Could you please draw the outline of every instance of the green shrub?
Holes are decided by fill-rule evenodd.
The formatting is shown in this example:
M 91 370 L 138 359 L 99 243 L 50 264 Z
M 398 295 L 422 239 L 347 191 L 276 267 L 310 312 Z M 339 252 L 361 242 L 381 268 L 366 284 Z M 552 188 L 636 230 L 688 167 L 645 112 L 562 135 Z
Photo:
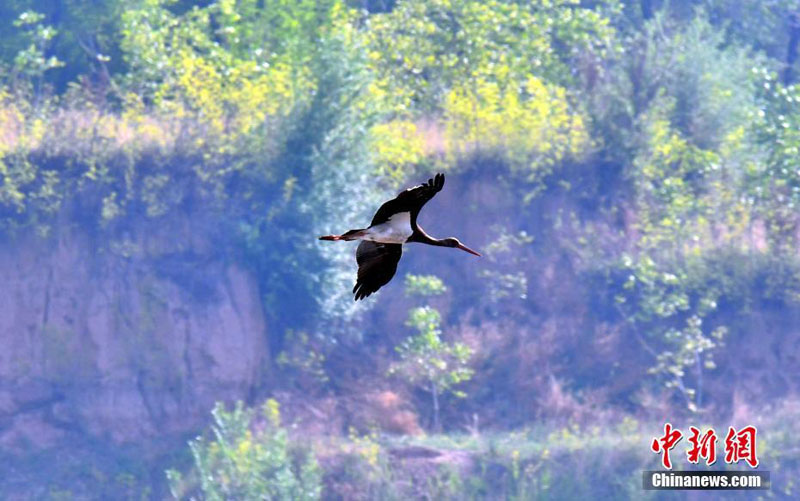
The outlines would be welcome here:
M 172 494 L 176 499 L 230 500 L 234 499 L 309 500 L 319 499 L 321 495 L 321 478 L 320 471 L 313 453 L 299 450 L 291 444 L 286 430 L 281 427 L 278 403 L 270 398 L 263 407 L 263 419 L 256 420 L 252 409 L 246 408 L 239 401 L 231 412 L 222 404 L 217 404 L 212 412 L 214 422 L 211 427 L 211 438 L 201 437 L 189 442 L 194 462 L 192 470 L 185 476 L 175 470 L 169 470 L 167 474 Z

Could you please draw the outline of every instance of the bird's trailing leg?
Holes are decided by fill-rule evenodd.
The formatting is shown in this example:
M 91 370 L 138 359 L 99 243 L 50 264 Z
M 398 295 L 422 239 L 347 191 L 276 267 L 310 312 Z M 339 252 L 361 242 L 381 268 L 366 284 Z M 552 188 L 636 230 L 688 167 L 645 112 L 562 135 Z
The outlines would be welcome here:
M 341 240 L 348 241 L 357 240 L 361 238 L 366 235 L 366 229 L 356 229 L 354 230 L 350 230 L 341 235 L 334 235 L 320 236 L 319 240 L 337 241 Z

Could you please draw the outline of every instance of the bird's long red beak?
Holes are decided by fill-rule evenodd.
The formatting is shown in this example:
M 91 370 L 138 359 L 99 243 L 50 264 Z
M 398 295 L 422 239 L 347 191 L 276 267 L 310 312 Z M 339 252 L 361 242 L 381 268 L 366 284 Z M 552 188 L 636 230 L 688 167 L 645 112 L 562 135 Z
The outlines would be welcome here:
M 462 244 L 459 244 L 457 247 L 460 249 L 479 257 L 481 256 L 481 254 L 473 250 Z

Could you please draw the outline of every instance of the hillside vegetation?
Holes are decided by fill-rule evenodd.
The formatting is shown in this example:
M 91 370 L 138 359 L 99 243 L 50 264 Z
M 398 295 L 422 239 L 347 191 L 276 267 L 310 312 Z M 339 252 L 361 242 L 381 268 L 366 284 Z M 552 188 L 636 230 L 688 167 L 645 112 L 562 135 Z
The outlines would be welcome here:
M 5 288 L 0 307 L 0 486 L 3 496 L 239 499 L 552 498 L 593 496 L 640 498 L 640 471 L 659 464 L 647 445 L 665 424 L 726 427 L 757 423 L 774 496 L 791 498 L 800 464 L 796 414 L 800 380 L 800 85 L 800 5 L 790 0 L 575 1 L 571 0 L 275 0 L 51 2 L 12 0 L 0 7 L 0 276 Z M 481 260 L 456 251 L 411 246 L 391 283 L 365 302 L 353 302 L 354 247 L 317 241 L 317 236 L 362 227 L 382 201 L 438 172 L 447 174 L 445 189 L 427 205 L 420 222 L 436 237 L 455 235 L 484 254 Z

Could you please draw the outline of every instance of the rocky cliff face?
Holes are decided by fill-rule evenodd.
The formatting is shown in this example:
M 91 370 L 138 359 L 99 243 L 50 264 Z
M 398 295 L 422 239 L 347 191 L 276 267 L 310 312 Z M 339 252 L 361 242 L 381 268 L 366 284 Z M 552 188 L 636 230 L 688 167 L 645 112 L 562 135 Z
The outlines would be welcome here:
M 269 358 L 265 321 L 255 280 L 242 268 L 215 260 L 176 254 L 176 248 L 155 250 L 142 241 L 135 258 L 96 250 L 87 237 L 74 235 L 45 243 L 33 240 L 0 245 L 0 447 L 8 451 L 53 446 L 68 434 L 76 432 L 119 444 L 196 429 L 206 421 L 214 401 L 243 399 L 266 380 Z

